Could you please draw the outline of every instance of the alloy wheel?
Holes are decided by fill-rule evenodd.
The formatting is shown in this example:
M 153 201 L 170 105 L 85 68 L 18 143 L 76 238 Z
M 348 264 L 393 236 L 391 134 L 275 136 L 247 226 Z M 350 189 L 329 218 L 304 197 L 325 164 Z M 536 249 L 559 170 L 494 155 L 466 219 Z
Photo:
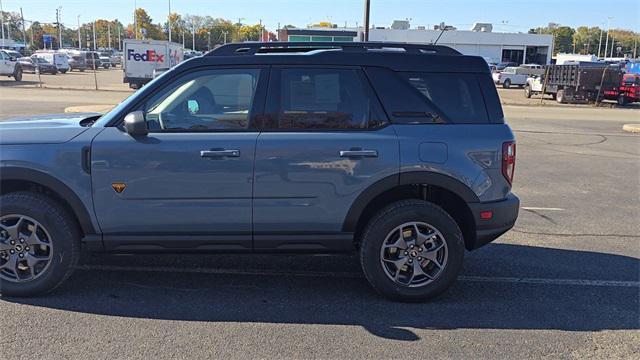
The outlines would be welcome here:
M 408 287 L 422 287 L 434 281 L 441 275 L 447 264 L 448 250 L 444 236 L 435 227 L 423 222 L 407 222 L 393 229 L 385 238 L 380 251 L 380 261 L 386 275 L 397 284 Z
M 52 240 L 47 229 L 34 219 L 23 215 L 14 214 L 0 217 L 0 279 L 11 282 L 22 282 L 31 281 L 39 277 L 46 272 L 51 262 L 53 250 Z

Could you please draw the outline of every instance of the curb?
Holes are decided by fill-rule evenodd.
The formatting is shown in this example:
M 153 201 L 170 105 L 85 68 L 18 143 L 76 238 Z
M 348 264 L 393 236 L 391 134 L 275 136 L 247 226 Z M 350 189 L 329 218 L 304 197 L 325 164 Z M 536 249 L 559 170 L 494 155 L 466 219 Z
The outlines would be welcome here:
M 83 106 L 74 106 L 65 108 L 64 111 L 66 113 L 89 113 L 93 112 L 100 113 L 105 113 L 109 111 L 116 106 L 114 105 L 85 105 Z
M 624 124 L 622 130 L 623 128 L 623 131 L 634 133 L 640 133 L 640 124 Z

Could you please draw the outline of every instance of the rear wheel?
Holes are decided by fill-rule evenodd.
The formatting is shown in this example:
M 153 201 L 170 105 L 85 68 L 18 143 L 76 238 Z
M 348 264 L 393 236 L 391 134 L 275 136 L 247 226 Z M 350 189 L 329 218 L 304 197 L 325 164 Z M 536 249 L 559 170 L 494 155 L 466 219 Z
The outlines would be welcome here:
M 620 94 L 617 99 L 617 104 L 621 106 L 625 106 L 628 102 L 627 99 L 624 94 Z
M 78 260 L 80 251 L 80 233 L 72 216 L 54 200 L 42 194 L 27 192 L 8 193 L 0 198 L 0 296 L 33 296 L 49 292 L 61 284 L 71 273 Z
M 407 200 L 393 204 L 379 212 L 369 223 L 363 233 L 360 252 L 362 268 L 367 279 L 378 292 L 392 300 L 413 302 L 427 300 L 440 294 L 453 284 L 462 266 L 464 255 L 463 237 L 457 224 L 443 209 L 429 202 L 417 200 Z
M 511 80 L 510 79 L 506 79 L 503 83 L 503 88 L 507 89 L 510 88 L 511 84 Z

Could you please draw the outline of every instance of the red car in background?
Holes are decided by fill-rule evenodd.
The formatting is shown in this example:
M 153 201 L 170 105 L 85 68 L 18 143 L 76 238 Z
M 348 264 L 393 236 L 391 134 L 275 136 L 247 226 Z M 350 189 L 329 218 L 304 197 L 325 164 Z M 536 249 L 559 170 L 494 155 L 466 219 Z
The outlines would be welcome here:
M 630 103 L 636 102 L 640 102 L 640 74 L 625 74 L 621 84 L 618 88 L 604 92 L 605 98 L 617 101 L 618 105 L 624 106 Z

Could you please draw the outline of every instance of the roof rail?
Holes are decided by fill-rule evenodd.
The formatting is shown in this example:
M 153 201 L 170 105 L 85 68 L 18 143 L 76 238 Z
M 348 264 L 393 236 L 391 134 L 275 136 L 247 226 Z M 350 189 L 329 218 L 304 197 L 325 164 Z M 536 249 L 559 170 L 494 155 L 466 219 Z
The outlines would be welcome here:
M 403 50 L 407 53 L 419 54 L 462 55 L 458 51 L 447 46 L 422 44 L 387 42 L 252 42 L 247 43 L 233 43 L 222 45 L 206 53 L 204 56 L 229 56 L 252 55 L 260 53 L 273 53 L 304 52 L 316 50 L 331 49 L 339 49 L 346 52 L 366 52 L 372 50 L 394 49 Z

